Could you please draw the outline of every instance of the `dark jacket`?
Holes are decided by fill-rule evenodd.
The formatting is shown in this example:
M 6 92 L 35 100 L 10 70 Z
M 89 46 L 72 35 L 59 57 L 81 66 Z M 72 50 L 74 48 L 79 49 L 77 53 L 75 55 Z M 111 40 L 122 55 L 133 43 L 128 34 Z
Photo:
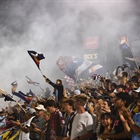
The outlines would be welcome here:
M 63 92 L 64 90 L 64 88 L 62 84 L 57 84 L 53 83 L 50 79 L 47 79 L 49 84 L 54 87 L 54 93 L 52 94 L 56 95 L 56 90 L 58 90 L 58 101 L 61 101 L 64 96 Z

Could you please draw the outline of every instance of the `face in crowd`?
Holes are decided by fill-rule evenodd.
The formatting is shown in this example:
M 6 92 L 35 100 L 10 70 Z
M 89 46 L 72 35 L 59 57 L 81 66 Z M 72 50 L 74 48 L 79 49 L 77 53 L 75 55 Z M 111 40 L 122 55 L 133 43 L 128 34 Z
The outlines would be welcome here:
M 101 124 L 105 127 L 111 126 L 113 121 L 113 119 L 110 113 L 104 113 L 101 117 Z

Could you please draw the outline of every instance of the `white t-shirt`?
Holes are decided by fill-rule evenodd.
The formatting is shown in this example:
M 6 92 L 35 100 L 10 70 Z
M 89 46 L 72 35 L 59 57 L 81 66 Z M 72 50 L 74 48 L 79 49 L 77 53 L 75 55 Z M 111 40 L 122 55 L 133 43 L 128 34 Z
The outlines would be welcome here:
M 19 140 L 30 140 L 29 136 L 29 132 L 27 133 L 26 133 L 22 131 L 21 131 L 19 136 Z M 29 127 L 30 127 L 30 126 L 32 119 L 36 116 L 31 117 L 28 121 L 27 120 L 24 124 L 25 128 L 26 126 Z
M 87 112 L 85 112 L 81 114 L 77 114 L 74 118 L 72 125 L 71 140 L 79 136 L 81 136 L 87 133 L 87 131 L 93 130 L 93 119 L 91 115 Z

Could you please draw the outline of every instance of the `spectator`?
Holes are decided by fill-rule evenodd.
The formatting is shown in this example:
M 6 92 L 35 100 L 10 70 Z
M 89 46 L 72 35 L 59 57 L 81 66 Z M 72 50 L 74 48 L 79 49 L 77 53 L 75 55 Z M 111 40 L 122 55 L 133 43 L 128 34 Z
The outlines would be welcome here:
M 74 103 L 72 99 L 67 99 L 64 103 L 63 105 L 64 111 L 66 114 L 65 120 L 65 124 L 64 125 L 61 133 L 62 139 L 63 140 L 64 139 L 65 140 L 69 140 L 71 133 L 72 126 L 73 120 L 76 114 L 76 112 L 74 110 Z
M 53 92 L 55 96 L 56 103 L 57 103 L 62 100 L 63 96 L 64 98 L 64 94 L 63 91 L 64 93 L 64 88 L 61 80 L 59 79 L 56 80 L 56 83 L 54 83 L 49 79 L 45 76 L 44 77 L 47 83 L 54 87 L 54 92 Z
M 118 78 L 118 84 L 120 84 L 125 85 L 128 80 L 128 73 L 124 71 L 121 71 L 121 73 L 119 75 L 118 72 L 121 67 L 122 66 L 118 66 L 116 70 L 115 76 Z
M 132 120 L 132 115 L 130 111 L 128 111 L 125 107 L 122 111 L 122 112 L 130 127 L 133 132 L 132 135 L 132 140 L 139 140 L 140 138 L 140 97 L 138 98 L 137 99 L 137 105 L 139 109 L 139 112 L 134 115 Z
M 99 135 L 102 134 L 111 134 L 112 129 L 113 125 L 112 127 L 113 123 L 113 117 L 111 113 L 103 113 L 101 116 L 100 120 L 101 122 L 100 130 L 99 131 Z M 97 140 L 104 140 L 101 138 L 99 136 Z
M 29 128 L 30 134 L 30 140 L 38 140 L 42 137 L 41 136 L 38 132 L 38 129 L 35 129 L 38 128 L 41 130 L 43 130 L 43 127 L 46 121 L 45 120 L 44 115 L 44 111 L 46 111 L 46 110 L 42 104 L 39 104 L 36 108 L 35 106 L 36 114 L 36 115 L 33 119 L 31 123 L 31 127 Z
M 70 140 L 88 140 L 91 136 L 92 138 L 93 132 L 93 119 L 91 115 L 92 114 L 90 114 L 86 111 L 85 110 L 84 106 L 86 103 L 88 98 L 86 98 L 88 97 L 82 94 L 79 95 L 75 96 L 74 106 L 77 112 L 76 116 L 74 118 L 72 125 L 72 129 L 71 136 Z
M 64 119 L 61 112 L 57 109 L 57 106 L 55 101 L 53 100 L 48 100 L 45 105 L 45 106 L 47 110 L 51 115 L 50 120 L 48 126 L 46 137 L 46 140 L 54 140 L 57 135 L 57 137 L 61 136 L 62 127 L 64 124 Z
M 21 130 L 19 137 L 19 140 L 30 140 L 29 135 L 29 127 L 31 126 L 31 122 L 32 120 L 35 116 L 35 111 L 36 113 L 35 109 L 31 108 L 30 108 L 26 111 L 25 116 L 25 120 L 27 121 L 22 124 L 19 120 L 15 121 L 12 121 L 12 123 L 20 128 Z

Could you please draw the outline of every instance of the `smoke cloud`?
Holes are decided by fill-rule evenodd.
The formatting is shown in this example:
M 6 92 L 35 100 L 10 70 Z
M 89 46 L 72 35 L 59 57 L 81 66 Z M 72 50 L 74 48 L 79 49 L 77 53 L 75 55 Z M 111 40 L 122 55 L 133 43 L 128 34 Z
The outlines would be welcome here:
M 84 49 L 83 51 L 84 41 L 85 38 L 91 36 L 99 36 L 99 63 L 103 64 L 106 60 L 106 58 L 109 58 L 109 62 L 112 63 L 112 68 L 120 64 L 121 64 L 120 54 L 118 49 L 119 43 L 119 35 L 126 34 L 131 44 L 132 43 L 140 39 L 140 9 L 139 11 L 140 1 L 122 0 L 73 0 L 53 0 L 49 1 L 41 0 L 37 1 L 33 0 L 1 0 L 0 3 L 0 37 L 0 43 L 1 41 L 0 50 L 0 57 L 1 55 L 0 64 L 1 68 L 0 71 L 1 79 L 0 84 L 0 88 L 4 89 L 8 92 L 10 92 L 11 86 L 11 82 L 17 80 L 19 89 L 26 93 L 31 88 L 38 94 L 40 94 L 40 88 L 29 85 L 26 81 L 25 76 L 28 76 L 32 79 L 36 81 L 41 83 L 42 88 L 46 88 L 48 86 L 45 82 L 40 72 L 32 60 L 27 53 L 27 50 L 34 50 L 38 52 L 42 52 L 46 58 L 45 60 L 41 60 L 40 66 L 44 74 L 50 78 L 54 83 L 57 78 L 63 78 L 63 74 L 56 65 L 56 60 L 59 58 L 57 57 L 66 55 L 71 56 L 76 56 L 83 57 Z M 140 51 L 140 46 L 136 47 L 136 51 Z

